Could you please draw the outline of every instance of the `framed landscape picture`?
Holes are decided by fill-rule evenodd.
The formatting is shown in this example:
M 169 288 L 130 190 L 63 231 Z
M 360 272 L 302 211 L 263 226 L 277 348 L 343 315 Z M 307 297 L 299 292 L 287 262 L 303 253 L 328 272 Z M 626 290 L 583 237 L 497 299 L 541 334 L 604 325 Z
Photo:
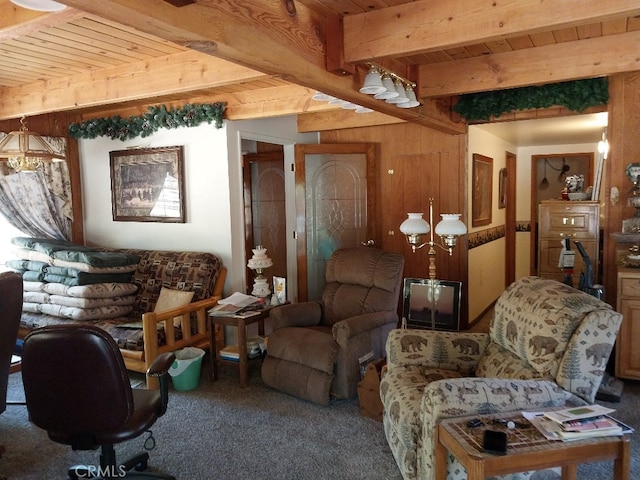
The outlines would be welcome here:
M 473 169 L 472 173 L 473 177 L 472 188 L 472 227 L 482 226 L 490 224 L 492 219 L 492 201 L 493 159 L 479 154 L 473 153 Z
M 112 195 L 112 212 L 114 221 L 162 222 L 185 223 L 184 182 L 184 159 L 182 146 L 154 148 L 136 148 L 110 152 L 111 191 Z

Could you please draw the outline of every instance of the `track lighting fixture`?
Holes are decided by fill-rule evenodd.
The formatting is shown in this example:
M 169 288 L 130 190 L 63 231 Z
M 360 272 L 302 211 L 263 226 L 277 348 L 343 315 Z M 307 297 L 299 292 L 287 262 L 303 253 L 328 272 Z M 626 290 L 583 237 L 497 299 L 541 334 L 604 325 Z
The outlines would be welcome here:
M 321 92 L 317 92 L 312 96 L 313 100 L 320 101 L 325 101 L 332 105 L 339 106 L 344 109 L 353 110 L 357 113 L 369 113 L 373 112 L 373 109 L 361 106 L 332 96 Z
M 376 64 L 368 63 L 369 70 L 366 76 L 362 87 L 359 91 L 366 94 L 372 95 L 377 99 L 386 101 L 387 103 L 394 104 L 401 108 L 413 108 L 419 106 L 420 104 L 416 97 L 414 89 L 416 84 Z

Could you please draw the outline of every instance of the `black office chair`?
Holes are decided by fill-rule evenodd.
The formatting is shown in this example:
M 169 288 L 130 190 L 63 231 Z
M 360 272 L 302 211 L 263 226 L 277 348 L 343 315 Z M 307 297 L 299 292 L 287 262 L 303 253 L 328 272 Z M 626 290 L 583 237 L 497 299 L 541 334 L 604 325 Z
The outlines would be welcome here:
M 22 311 L 23 289 L 23 280 L 20 274 L 13 272 L 4 272 L 0 274 L 0 413 L 5 411 L 7 403 L 6 399 L 12 356 L 16 347 L 16 342 Z M 0 445 L 0 455 L 4 452 L 4 447 Z
M 168 401 L 168 371 L 176 356 L 172 353 L 161 354 L 151 365 L 148 374 L 159 378 L 160 390 L 132 389 L 122 356 L 116 343 L 108 333 L 96 327 L 81 324 L 73 326 L 50 326 L 35 330 L 25 337 L 22 360 L 22 373 L 27 407 L 30 419 L 37 426 L 47 431 L 49 438 L 56 442 L 69 445 L 75 450 L 91 450 L 101 447 L 100 468 L 75 466 L 69 469 L 69 478 L 85 478 L 89 475 L 121 477 L 126 476 L 174 480 L 174 476 L 142 471 L 147 468 L 148 453 L 142 453 L 119 465 L 116 461 L 114 444 L 134 438 L 146 432 L 166 410 Z

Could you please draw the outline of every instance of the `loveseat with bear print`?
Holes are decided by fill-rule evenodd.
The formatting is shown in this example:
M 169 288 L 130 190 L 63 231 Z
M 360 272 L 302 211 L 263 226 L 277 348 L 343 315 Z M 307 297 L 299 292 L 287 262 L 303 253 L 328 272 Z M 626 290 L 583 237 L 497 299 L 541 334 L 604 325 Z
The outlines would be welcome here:
M 380 385 L 380 394 L 384 408 L 383 421 L 386 438 L 404 480 L 435 480 L 435 448 L 437 423 L 441 419 L 460 416 L 594 403 L 622 318 L 611 306 L 585 293 L 557 281 L 535 277 L 524 277 L 511 284 L 496 302 L 489 333 L 449 332 L 412 329 L 396 329 L 391 332 L 386 343 L 387 366 Z M 448 455 L 447 480 L 461 480 L 467 477 L 465 470 L 452 455 Z M 525 479 L 542 472 L 523 472 L 513 476 L 499 477 Z

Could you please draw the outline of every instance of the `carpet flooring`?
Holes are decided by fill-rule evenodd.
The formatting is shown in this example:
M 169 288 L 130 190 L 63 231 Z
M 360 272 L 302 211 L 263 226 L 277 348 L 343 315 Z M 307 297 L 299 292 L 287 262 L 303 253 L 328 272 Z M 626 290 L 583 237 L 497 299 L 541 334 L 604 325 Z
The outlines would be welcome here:
M 220 479 L 289 480 L 402 480 L 385 440 L 381 423 L 360 415 L 357 402 L 339 400 L 326 407 L 318 406 L 267 388 L 261 382 L 258 362 L 251 367 L 249 388 L 239 388 L 237 371 L 230 367 L 222 367 L 218 382 L 209 382 L 208 357 L 204 358 L 202 375 L 198 389 L 186 392 L 171 390 L 168 412 L 154 426 L 153 433 L 158 446 L 150 452 L 150 470 L 159 470 L 171 473 L 181 480 Z M 29 423 L 25 406 L 10 405 L 0 417 L 0 444 L 7 448 L 0 461 L 0 474 L 11 480 L 65 479 L 67 467 L 77 463 L 96 465 L 99 452 L 74 452 L 68 447 L 51 442 L 45 433 Z M 603 403 L 617 409 L 616 416 L 636 428 L 640 429 L 640 383 L 626 383 L 621 403 Z M 600 480 L 612 478 L 610 462 L 600 462 L 579 467 L 579 479 Z M 144 441 L 143 437 L 120 444 L 116 449 L 118 457 L 122 460 L 142 449 Z M 24 399 L 20 373 L 10 376 L 9 400 Z M 632 461 L 631 479 L 640 479 L 640 450 L 635 435 L 632 441 Z M 134 374 L 133 381 L 141 381 Z

